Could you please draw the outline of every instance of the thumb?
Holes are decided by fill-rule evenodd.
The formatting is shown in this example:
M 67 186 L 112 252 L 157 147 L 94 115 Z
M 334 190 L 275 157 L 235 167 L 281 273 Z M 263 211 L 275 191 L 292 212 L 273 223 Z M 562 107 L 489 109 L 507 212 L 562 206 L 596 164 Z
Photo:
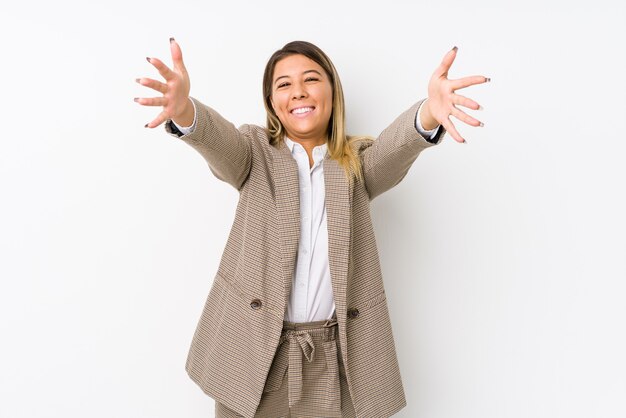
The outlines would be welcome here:
M 435 72 L 435 75 L 439 77 L 443 76 L 447 76 L 449 70 L 456 57 L 457 51 L 458 49 L 455 45 L 451 50 L 447 52 L 443 59 L 441 63 Z
M 183 61 L 182 52 L 180 47 L 176 40 L 172 36 L 170 39 L 170 45 L 173 67 L 179 71 L 186 72 L 186 70 Z

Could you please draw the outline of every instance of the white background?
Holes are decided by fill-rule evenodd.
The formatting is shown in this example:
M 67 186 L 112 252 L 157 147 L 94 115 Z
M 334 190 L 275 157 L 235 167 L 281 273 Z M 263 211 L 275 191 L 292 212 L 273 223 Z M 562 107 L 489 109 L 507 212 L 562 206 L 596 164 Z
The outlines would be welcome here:
M 491 77 L 493 82 L 459 91 L 483 104 L 484 111 L 467 111 L 486 123 L 484 129 L 456 123 L 468 144 L 458 144 L 449 137 L 420 156 L 403 182 L 371 203 L 408 407 L 398 417 L 451 418 L 623 418 L 626 414 L 626 222 L 624 145 L 626 5 L 620 1 L 568 2 L 527 1 L 509 5 L 484 1 L 371 3 L 355 1 L 252 2 L 234 1 L 21 2 L 0 6 L 2 125 L 0 168 L 0 418 L 66 417 L 213 417 L 213 402 L 186 375 L 183 363 L 233 219 L 238 192 L 213 177 L 202 157 L 186 144 L 167 135 L 162 127 L 152 130 L 143 127 L 159 110 L 134 104 L 134 96 L 152 96 L 152 91 L 133 82 L 139 76 L 159 77 L 145 56 L 157 56 L 170 63 L 168 38 L 174 35 L 181 45 L 192 82 L 192 94 L 236 124 L 265 122 L 261 93 L 262 71 L 271 53 L 293 39 L 316 42 L 333 60 L 343 80 L 347 104 L 349 133 L 377 135 L 400 113 L 427 94 L 427 81 L 445 53 L 455 44 L 460 48 L 450 78 L 479 74 Z

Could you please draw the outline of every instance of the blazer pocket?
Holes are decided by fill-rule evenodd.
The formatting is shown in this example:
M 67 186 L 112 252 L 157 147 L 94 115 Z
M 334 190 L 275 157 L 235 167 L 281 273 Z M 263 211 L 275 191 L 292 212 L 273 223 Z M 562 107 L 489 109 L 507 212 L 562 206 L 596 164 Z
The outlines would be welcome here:
M 360 315 L 369 311 L 373 309 L 378 305 L 386 301 L 386 295 L 384 290 L 375 296 L 368 299 L 362 302 L 354 302 L 348 305 L 347 314 L 348 319 L 357 319 Z

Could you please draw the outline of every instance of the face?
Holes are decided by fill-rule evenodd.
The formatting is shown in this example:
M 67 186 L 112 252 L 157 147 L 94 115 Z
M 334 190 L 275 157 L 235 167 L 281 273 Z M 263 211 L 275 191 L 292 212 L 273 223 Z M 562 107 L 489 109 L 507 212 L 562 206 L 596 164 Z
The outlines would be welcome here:
M 277 62 L 274 70 L 271 99 L 273 108 L 286 131 L 286 135 L 291 139 L 299 142 L 304 141 L 313 141 L 316 145 L 327 141 L 327 130 L 332 110 L 332 87 L 331 82 L 322 67 L 312 60 L 299 54 L 286 57 Z

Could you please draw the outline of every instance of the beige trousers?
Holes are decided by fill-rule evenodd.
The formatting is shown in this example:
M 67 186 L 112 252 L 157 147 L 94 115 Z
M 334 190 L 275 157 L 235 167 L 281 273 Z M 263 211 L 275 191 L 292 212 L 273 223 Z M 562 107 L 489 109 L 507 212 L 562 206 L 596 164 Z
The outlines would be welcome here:
M 263 394 L 254 418 L 285 418 L 289 417 L 326 418 L 356 417 L 349 391 L 341 355 L 341 348 L 337 336 L 338 326 L 335 317 L 331 320 L 300 323 L 283 321 L 283 329 L 278 348 L 268 375 Z M 243 417 L 216 400 L 215 405 L 215 418 L 239 418 Z

